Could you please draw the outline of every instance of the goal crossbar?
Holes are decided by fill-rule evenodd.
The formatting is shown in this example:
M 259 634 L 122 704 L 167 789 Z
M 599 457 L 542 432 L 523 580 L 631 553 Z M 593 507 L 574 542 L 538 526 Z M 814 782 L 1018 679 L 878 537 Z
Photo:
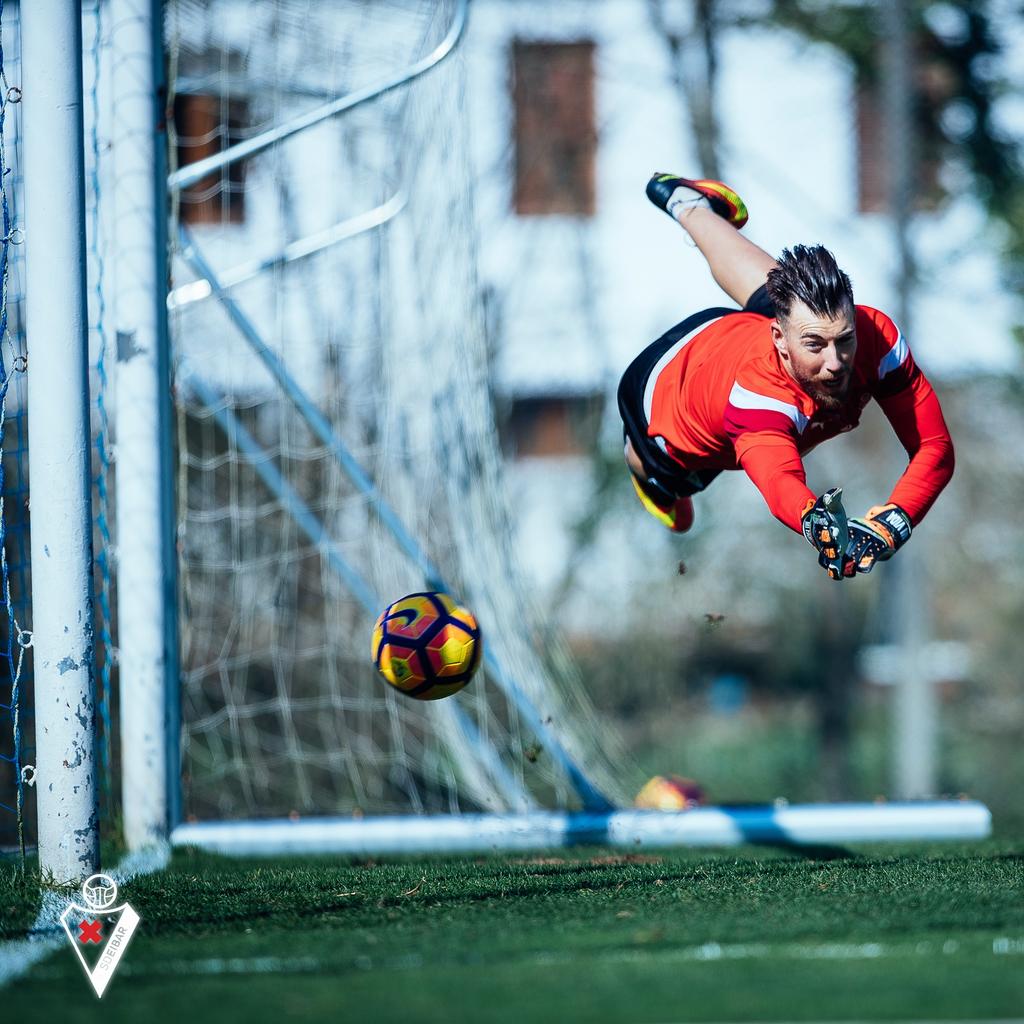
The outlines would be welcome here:
M 413 817 L 324 818 L 188 823 L 177 826 L 170 837 L 173 845 L 236 855 L 337 854 L 351 855 L 482 852 L 541 849 L 593 844 L 631 849 L 680 846 L 723 847 L 752 843 L 801 846 L 845 843 L 984 839 L 991 834 L 991 814 L 980 801 L 952 801 L 704 807 L 685 812 L 622 810 L 605 813 L 544 811 L 521 814 L 444 815 Z

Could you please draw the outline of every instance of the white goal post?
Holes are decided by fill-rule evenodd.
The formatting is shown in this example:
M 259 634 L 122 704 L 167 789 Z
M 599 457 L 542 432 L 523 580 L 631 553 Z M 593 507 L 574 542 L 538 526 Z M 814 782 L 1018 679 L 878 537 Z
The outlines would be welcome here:
M 131 851 L 165 839 L 171 820 L 172 759 L 176 753 L 177 652 L 173 624 L 176 605 L 170 482 L 164 463 L 171 458 L 169 418 L 164 414 L 170 388 L 166 335 L 166 202 L 161 199 L 163 118 L 157 70 L 162 63 L 158 17 L 161 5 L 153 0 L 109 0 L 112 140 L 111 157 L 114 170 L 115 301 L 114 306 L 117 349 L 115 404 L 117 485 L 116 489 L 118 626 L 122 816 L 126 844 Z
M 26 325 L 29 354 L 28 401 L 30 460 L 33 639 L 37 760 L 34 781 L 37 801 L 39 864 L 42 877 L 57 883 L 79 882 L 96 870 L 100 859 L 95 742 L 96 712 L 93 679 L 92 540 L 85 221 L 85 175 L 83 145 L 82 31 L 80 6 L 61 0 L 34 0 L 21 8 L 24 122 L 24 222 L 26 226 Z

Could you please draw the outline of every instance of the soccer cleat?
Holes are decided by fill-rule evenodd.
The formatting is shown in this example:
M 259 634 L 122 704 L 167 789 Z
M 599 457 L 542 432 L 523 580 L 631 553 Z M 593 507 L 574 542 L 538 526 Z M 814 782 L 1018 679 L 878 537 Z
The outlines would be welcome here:
M 644 490 L 635 476 L 631 473 L 630 478 L 639 499 L 646 510 L 660 522 L 674 532 L 680 534 L 687 532 L 692 526 L 694 518 L 693 500 L 689 497 L 676 498 L 670 505 L 663 505 L 658 503 Z
M 712 180 L 692 180 L 668 174 L 655 173 L 648 182 L 646 192 L 650 201 L 675 219 L 675 211 L 679 205 L 694 202 L 695 195 L 704 197 L 713 211 L 739 230 L 748 222 L 748 211 L 742 199 L 724 183 Z

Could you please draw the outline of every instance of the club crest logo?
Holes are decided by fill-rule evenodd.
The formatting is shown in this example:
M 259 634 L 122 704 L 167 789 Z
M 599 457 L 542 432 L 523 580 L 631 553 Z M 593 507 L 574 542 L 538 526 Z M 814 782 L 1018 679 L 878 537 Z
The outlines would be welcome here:
M 127 902 L 116 907 L 117 885 L 109 875 L 95 873 L 82 884 L 82 895 L 85 906 L 71 903 L 60 916 L 61 924 L 98 997 L 102 997 L 140 921 L 138 914 Z

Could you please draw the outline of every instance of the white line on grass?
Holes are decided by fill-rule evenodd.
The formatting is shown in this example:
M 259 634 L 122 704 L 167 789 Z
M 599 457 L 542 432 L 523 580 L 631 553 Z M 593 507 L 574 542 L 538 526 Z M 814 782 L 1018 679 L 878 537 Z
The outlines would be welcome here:
M 859 944 L 828 943 L 822 944 L 730 944 L 708 943 L 690 947 L 663 949 L 646 947 L 603 951 L 592 955 L 562 951 L 543 951 L 515 960 L 518 965 L 560 968 L 582 960 L 611 964 L 635 963 L 648 964 L 655 961 L 707 963 L 731 960 L 757 960 L 769 958 L 807 960 L 872 960 L 889 958 L 951 956 L 972 950 L 958 940 L 930 941 L 900 944 L 867 943 Z M 311 956 L 293 957 L 253 957 L 185 959 L 139 964 L 125 963 L 120 970 L 126 975 L 152 977 L 190 975 L 306 974 L 346 970 L 414 970 L 427 966 L 427 960 L 421 954 L 409 954 L 398 957 L 373 958 L 363 955 L 344 961 Z M 993 955 L 1024 955 L 1024 938 L 1002 936 L 992 940 L 990 950 Z M 482 958 L 467 958 L 466 965 L 474 966 L 484 962 Z
M 48 956 L 62 944 L 63 932 L 58 919 L 70 901 L 64 893 L 44 891 L 39 912 L 25 939 L 11 940 L 0 945 L 0 988 L 24 975 L 34 965 Z M 110 873 L 114 880 L 121 883 L 139 875 L 152 873 L 166 867 L 169 859 L 169 847 L 164 844 L 126 855 Z

